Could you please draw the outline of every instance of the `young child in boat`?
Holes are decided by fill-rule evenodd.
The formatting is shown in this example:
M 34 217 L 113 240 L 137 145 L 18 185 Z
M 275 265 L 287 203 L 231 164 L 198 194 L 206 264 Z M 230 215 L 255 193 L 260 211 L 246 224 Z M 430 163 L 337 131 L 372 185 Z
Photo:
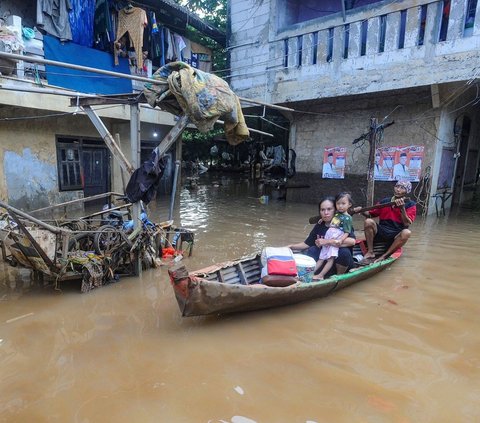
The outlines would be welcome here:
M 318 261 L 317 261 L 314 274 L 321 268 L 320 274 L 313 276 L 313 280 L 323 280 L 325 276 L 332 267 L 338 254 L 339 247 L 349 235 L 353 228 L 352 218 L 347 211 L 352 207 L 352 202 L 351 195 L 346 192 L 342 192 L 335 197 L 336 212 L 329 225 L 329 228 L 326 233 L 324 239 L 332 242 L 322 246 Z

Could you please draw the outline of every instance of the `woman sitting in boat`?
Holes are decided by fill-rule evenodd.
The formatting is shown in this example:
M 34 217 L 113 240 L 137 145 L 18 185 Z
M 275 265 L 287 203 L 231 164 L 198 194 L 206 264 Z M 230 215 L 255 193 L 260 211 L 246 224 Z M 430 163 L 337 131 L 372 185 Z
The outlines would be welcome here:
M 350 232 L 348 237 L 342 241 L 334 239 L 325 239 L 325 235 L 336 212 L 334 197 L 328 196 L 321 200 L 319 204 L 319 208 L 320 220 L 314 227 L 304 242 L 297 243 L 288 245 L 288 247 L 295 251 L 302 250 L 308 250 L 304 253 L 318 262 L 321 249 L 324 246 L 331 245 L 339 248 L 338 252 L 338 256 L 335 260 L 335 266 L 324 276 L 329 277 L 334 273 L 342 274 L 354 266 L 352 254 L 352 248 L 355 244 L 355 236 L 353 228 Z

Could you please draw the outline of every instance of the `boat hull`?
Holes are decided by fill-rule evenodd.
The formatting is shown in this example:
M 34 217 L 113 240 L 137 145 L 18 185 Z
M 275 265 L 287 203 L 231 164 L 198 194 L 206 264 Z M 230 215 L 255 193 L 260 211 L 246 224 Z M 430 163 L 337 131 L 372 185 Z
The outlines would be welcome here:
M 209 280 L 205 277 L 210 273 L 204 271 L 212 269 L 226 269 L 242 260 L 232 262 L 195 272 L 189 274 L 183 266 L 169 270 L 171 281 L 180 310 L 183 316 L 194 316 L 214 314 L 221 314 L 250 311 L 292 304 L 327 296 L 343 288 L 366 279 L 390 266 L 402 253 L 398 251 L 386 260 L 356 269 L 351 272 L 341 275 L 335 275 L 323 281 L 315 281 L 311 283 L 298 283 L 285 287 L 273 287 L 260 284 L 230 284 Z

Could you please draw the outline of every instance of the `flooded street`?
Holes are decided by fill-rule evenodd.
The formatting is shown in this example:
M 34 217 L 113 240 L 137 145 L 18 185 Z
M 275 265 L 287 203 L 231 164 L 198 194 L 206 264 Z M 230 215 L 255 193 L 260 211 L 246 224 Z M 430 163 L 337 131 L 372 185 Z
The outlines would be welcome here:
M 382 422 L 480 422 L 480 277 L 478 247 L 480 243 L 479 214 L 466 211 L 444 218 L 418 219 L 403 257 L 388 270 L 326 298 L 286 307 L 222 317 L 181 318 L 165 267 L 144 272 L 141 278 L 129 278 L 83 295 L 77 286 L 62 285 L 62 292 L 30 283 L 27 272 L 0 265 L 0 422 L 227 422 L 231 423 Z M 182 190 L 175 223 L 196 232 L 193 256 L 182 261 L 191 270 L 244 255 L 267 246 L 278 246 L 305 239 L 311 227 L 307 219 L 317 213 L 316 206 L 272 200 L 267 205 L 259 202 L 260 193 L 244 179 L 205 175 L 196 190 Z M 165 198 L 151 206 L 151 220 L 166 220 L 168 203 Z M 355 228 L 362 228 L 362 218 L 354 217 Z

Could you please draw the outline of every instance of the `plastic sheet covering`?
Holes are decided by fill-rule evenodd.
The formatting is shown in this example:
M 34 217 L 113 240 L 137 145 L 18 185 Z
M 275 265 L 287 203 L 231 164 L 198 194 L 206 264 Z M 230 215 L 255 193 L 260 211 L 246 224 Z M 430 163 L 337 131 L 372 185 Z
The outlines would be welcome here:
M 0 40 L 1 44 L 0 46 L 0 50 L 9 53 L 18 53 L 24 50 L 24 46 L 21 34 L 18 29 L 12 26 L 7 26 L 5 27 L 0 27 Z
M 227 141 L 233 145 L 239 144 L 250 135 L 244 119 L 239 100 L 224 80 L 214 75 L 193 68 L 182 62 L 172 62 L 160 68 L 151 78 L 164 82 L 165 85 L 152 84 L 146 83 L 144 91 L 145 96 L 150 105 L 177 115 L 186 114 L 202 133 L 212 129 L 217 119 L 221 118 L 225 123 L 225 130 Z
M 69 12 L 69 18 L 72 34 L 72 41 L 77 44 L 88 47 L 92 47 L 93 43 L 93 37 L 95 8 L 96 0 L 70 0 L 72 8 Z

